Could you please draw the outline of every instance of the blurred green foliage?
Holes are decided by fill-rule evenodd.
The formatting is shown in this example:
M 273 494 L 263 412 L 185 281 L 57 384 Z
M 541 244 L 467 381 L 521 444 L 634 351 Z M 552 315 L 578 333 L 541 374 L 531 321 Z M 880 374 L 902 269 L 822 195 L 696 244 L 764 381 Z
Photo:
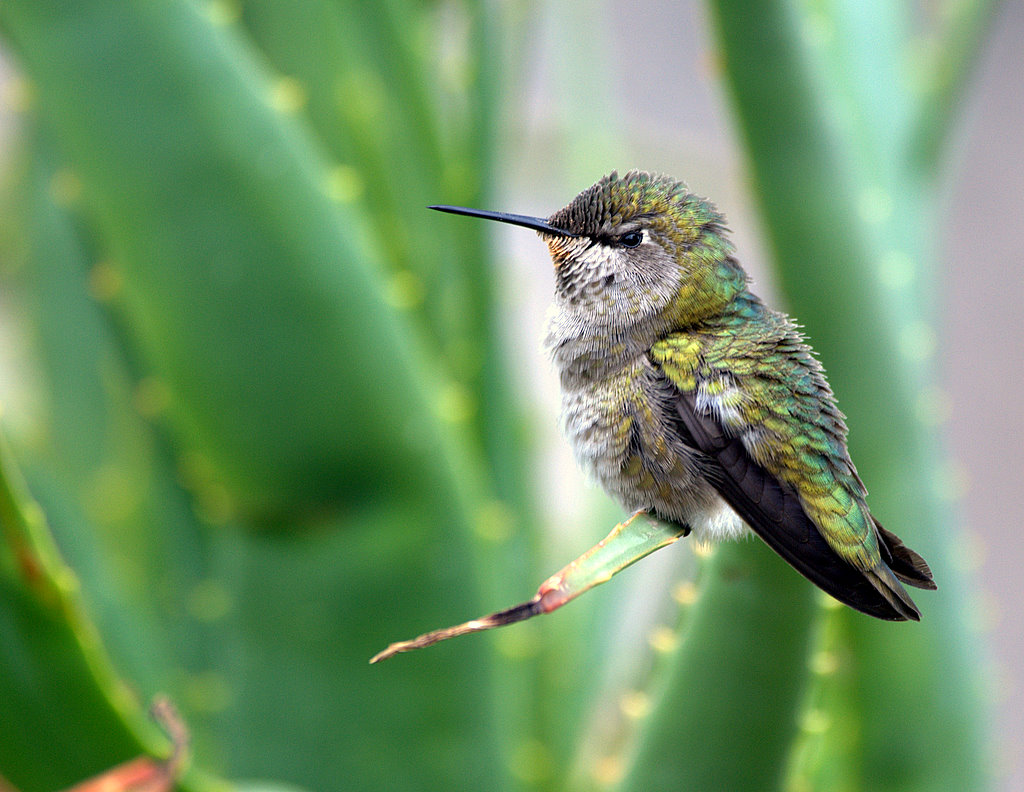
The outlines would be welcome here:
M 485 224 L 441 222 L 422 209 L 435 201 L 484 206 L 495 170 L 496 108 L 505 90 L 499 54 L 501 16 L 489 4 L 349 1 L 9 0 L 0 5 L 0 34 L 23 77 L 7 95 L 20 112 L 19 150 L 3 186 L 3 290 L 29 331 L 39 376 L 37 422 L 2 458 L 0 574 L 0 778 L 22 792 L 61 789 L 140 753 L 169 750 L 143 710 L 157 692 L 176 701 L 193 734 L 194 760 L 182 789 L 244 788 L 407 789 L 721 788 L 929 789 L 953 776 L 959 790 L 984 786 L 983 721 L 957 572 L 948 566 L 932 484 L 940 453 L 915 417 L 915 395 L 929 384 L 929 361 L 917 358 L 896 385 L 884 351 L 900 347 L 900 330 L 932 322 L 930 301 L 873 287 L 875 262 L 906 262 L 925 281 L 943 134 L 988 5 L 953 3 L 949 29 L 936 33 L 935 90 L 917 91 L 904 75 L 883 73 L 905 41 L 904 18 L 886 3 L 766 4 L 755 13 L 729 1 L 711 7 L 770 234 L 797 312 L 826 357 L 857 431 L 855 455 L 891 522 L 934 562 L 944 597 L 921 600 L 926 622 L 914 634 L 843 611 L 821 615 L 813 589 L 755 543 L 717 552 L 675 646 L 662 645 L 656 671 L 622 708 L 632 713 L 615 756 L 593 756 L 589 741 L 610 714 L 598 687 L 636 647 L 609 647 L 588 633 L 606 599 L 594 594 L 560 615 L 558 625 L 462 641 L 371 669 L 366 660 L 391 641 L 520 600 L 546 574 L 537 549 L 547 528 L 534 502 L 532 456 L 502 340 Z M 840 260 L 849 279 L 831 284 L 813 276 L 818 259 Z M 823 21 L 848 48 L 820 49 L 808 33 Z M 849 329 L 868 315 L 877 337 L 849 344 Z M 833 126 L 836 97 L 856 110 L 852 127 Z M 881 227 L 857 196 L 889 199 Z

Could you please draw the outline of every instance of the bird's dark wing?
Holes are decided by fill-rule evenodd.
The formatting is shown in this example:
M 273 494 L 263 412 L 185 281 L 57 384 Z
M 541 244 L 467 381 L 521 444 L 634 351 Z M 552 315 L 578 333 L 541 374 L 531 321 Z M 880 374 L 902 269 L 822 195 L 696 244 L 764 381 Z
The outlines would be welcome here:
M 805 511 L 796 492 L 789 486 L 781 482 L 751 458 L 740 438 L 729 436 L 715 418 L 696 410 L 696 395 L 673 386 L 676 426 L 682 441 L 706 455 L 706 475 L 718 493 L 758 536 L 799 572 L 831 596 L 855 609 L 877 618 L 896 621 L 920 618 L 919 613 L 897 581 L 872 583 L 866 573 L 843 560 L 829 545 Z M 879 584 L 893 595 L 892 584 L 899 588 L 903 596 L 884 596 L 879 589 Z

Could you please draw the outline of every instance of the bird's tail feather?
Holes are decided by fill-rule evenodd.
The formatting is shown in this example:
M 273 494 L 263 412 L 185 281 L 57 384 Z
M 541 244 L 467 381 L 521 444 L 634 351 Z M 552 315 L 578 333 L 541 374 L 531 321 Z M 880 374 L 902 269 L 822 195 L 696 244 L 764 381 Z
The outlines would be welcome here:
M 875 524 L 879 537 L 884 559 L 897 578 L 907 584 L 918 588 L 933 590 L 937 588 L 928 565 L 920 555 L 906 546 L 896 535 L 888 531 L 875 520 Z
M 866 578 L 888 603 L 907 619 L 919 620 L 920 616 L 918 609 L 899 581 L 923 589 L 936 589 L 930 568 L 921 556 L 909 548 L 896 536 L 887 530 L 874 520 L 882 556 L 881 563 L 869 570 L 863 572 Z
M 889 567 L 883 563 L 872 569 L 863 571 L 864 576 L 891 606 L 905 619 L 919 621 L 920 613 L 915 604 Z

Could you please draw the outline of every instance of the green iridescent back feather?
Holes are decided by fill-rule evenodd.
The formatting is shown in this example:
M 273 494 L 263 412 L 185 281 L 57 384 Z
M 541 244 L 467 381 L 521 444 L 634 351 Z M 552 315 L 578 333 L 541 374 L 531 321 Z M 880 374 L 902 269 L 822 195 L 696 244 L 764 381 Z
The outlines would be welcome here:
M 872 569 L 881 559 L 873 522 L 864 500 L 866 493 L 846 449 L 847 428 L 818 362 L 788 318 L 765 307 L 756 297 L 745 291 L 735 297 L 725 312 L 699 325 L 674 333 L 652 347 L 651 358 L 659 363 L 672 383 L 684 392 L 705 392 L 708 405 L 730 433 L 744 439 L 749 455 L 768 472 L 797 491 L 803 507 L 836 552 L 859 569 Z

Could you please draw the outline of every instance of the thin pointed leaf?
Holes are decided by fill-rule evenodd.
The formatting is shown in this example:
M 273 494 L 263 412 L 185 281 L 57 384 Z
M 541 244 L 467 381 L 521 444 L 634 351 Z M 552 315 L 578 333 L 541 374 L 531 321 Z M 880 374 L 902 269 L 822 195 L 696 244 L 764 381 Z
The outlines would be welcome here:
M 443 628 L 423 634 L 414 639 L 393 643 L 372 657 L 369 662 L 373 664 L 397 654 L 428 647 L 445 640 L 474 632 L 493 629 L 526 620 L 538 615 L 552 612 L 596 586 L 606 582 L 617 573 L 652 553 L 675 542 L 690 530 L 638 512 L 625 522 L 619 524 L 599 543 L 541 584 L 535 596 L 531 600 L 495 613 L 451 627 Z

